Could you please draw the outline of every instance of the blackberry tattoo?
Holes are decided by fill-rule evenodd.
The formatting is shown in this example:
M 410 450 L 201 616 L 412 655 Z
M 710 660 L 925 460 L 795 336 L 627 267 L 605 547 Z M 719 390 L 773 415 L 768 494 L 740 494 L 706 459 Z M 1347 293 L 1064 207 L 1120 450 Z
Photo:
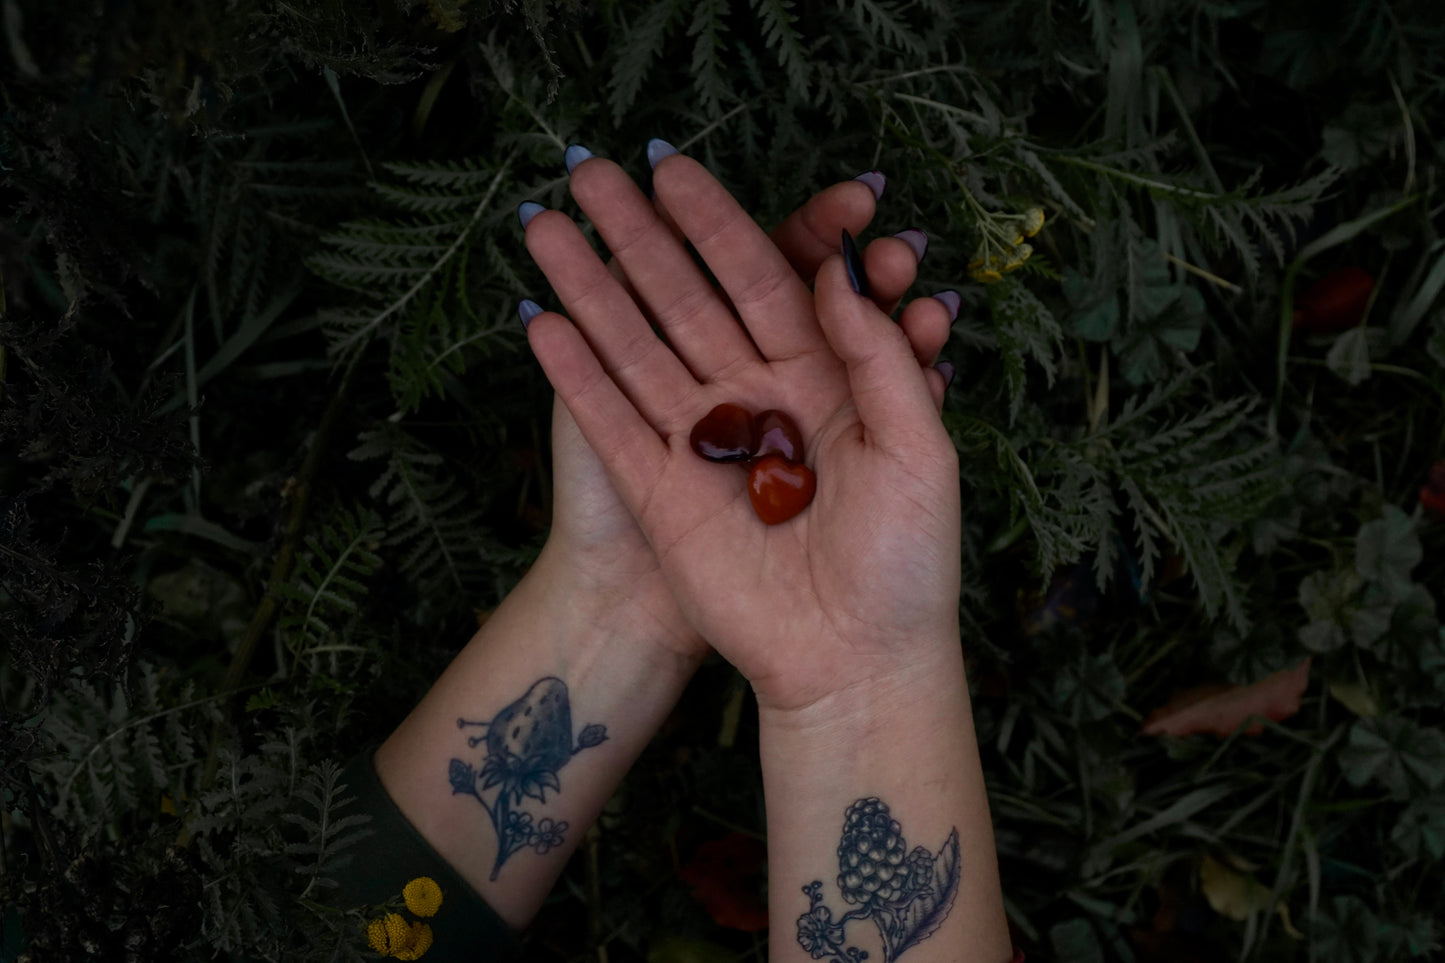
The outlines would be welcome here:
M 875 796 L 857 800 L 848 807 L 837 852 L 839 868 L 837 884 L 844 901 L 856 907 L 835 920 L 822 895 L 822 882 L 816 880 L 802 888 L 810 902 L 810 910 L 797 918 L 798 942 L 815 960 L 827 959 L 830 963 L 858 963 L 868 957 L 867 951 L 844 945 L 846 924 L 863 918 L 873 921 L 883 939 L 884 963 L 891 963 L 911 947 L 932 935 L 947 917 L 957 892 L 962 867 L 957 832 L 954 828 L 936 855 L 919 845 L 909 853 L 899 822 L 891 817 L 888 806 Z
M 479 768 L 454 757 L 449 764 L 449 780 L 454 793 L 474 796 L 486 811 L 498 838 L 498 850 L 490 878 L 495 881 L 501 868 L 511 855 L 527 847 L 542 855 L 564 843 L 568 822 L 542 818 L 534 822 L 533 814 L 521 808 L 526 797 L 546 803 L 545 791 L 561 792 L 558 771 L 577 753 L 606 741 L 606 726 L 592 724 L 582 729 L 574 747 L 568 688 L 559 678 L 545 677 L 535 682 L 523 696 L 504 708 L 489 722 L 458 719 L 458 729 L 473 726 L 485 731 L 466 740 L 470 749 L 486 742 L 486 753 Z M 497 786 L 497 795 L 489 802 L 483 793 Z

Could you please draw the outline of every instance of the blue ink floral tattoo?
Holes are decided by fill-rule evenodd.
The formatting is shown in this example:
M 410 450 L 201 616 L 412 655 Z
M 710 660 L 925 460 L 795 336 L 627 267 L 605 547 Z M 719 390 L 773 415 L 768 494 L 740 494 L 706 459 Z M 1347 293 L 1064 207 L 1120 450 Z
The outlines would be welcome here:
M 486 812 L 498 837 L 498 852 L 489 878 L 495 881 L 502 866 L 517 851 L 531 847 L 539 856 L 564 845 L 567 822 L 544 817 L 534 822 L 533 814 L 521 808 L 528 797 L 544 805 L 547 791 L 561 792 L 558 771 L 578 752 L 598 745 L 607 739 L 605 726 L 593 724 L 582 729 L 574 747 L 568 688 L 559 678 L 545 677 L 535 682 L 523 696 L 504 708 L 489 722 L 458 719 L 458 727 L 481 727 L 485 732 L 467 739 L 469 749 L 485 742 L 486 752 L 478 768 L 457 757 L 450 760 L 449 779 L 453 793 L 474 796 Z M 497 791 L 490 803 L 484 794 L 495 787 Z
M 884 963 L 892 963 L 906 950 L 931 936 L 948 916 L 956 895 L 962 869 L 957 832 L 954 828 L 936 855 L 919 845 L 909 853 L 898 821 L 891 818 L 888 806 L 874 796 L 855 801 L 845 812 L 843 832 L 837 851 L 839 863 L 838 887 L 845 902 L 857 906 L 835 920 L 822 895 L 822 882 L 816 880 L 802 888 L 811 908 L 797 919 L 798 942 L 814 959 L 837 963 L 859 963 L 870 955 L 864 950 L 844 945 L 846 924 L 860 919 L 871 919 L 883 939 Z

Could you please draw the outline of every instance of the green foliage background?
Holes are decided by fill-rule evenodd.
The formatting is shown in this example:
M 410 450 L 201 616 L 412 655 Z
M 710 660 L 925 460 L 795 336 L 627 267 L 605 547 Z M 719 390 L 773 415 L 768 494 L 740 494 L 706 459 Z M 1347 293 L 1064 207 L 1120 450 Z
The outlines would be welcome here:
M 874 233 L 922 227 L 931 239 L 918 290 L 959 289 L 964 307 L 945 355 L 959 366 L 945 414 L 962 452 L 967 511 L 961 607 L 1011 920 L 1031 959 L 1390 961 L 1435 957 L 1445 916 L 1445 649 L 1437 616 L 1445 530 L 1418 502 L 1445 429 L 1445 246 L 1439 234 L 1445 27 L 1433 2 L 779 0 L 267 2 L 4 3 L 6 70 L 0 130 L 0 294 L 0 783 L 3 787 L 4 958 L 67 959 L 344 959 L 364 956 L 358 915 L 327 906 L 326 891 L 365 827 L 348 818 L 337 766 L 396 724 L 535 555 L 547 528 L 549 391 L 524 346 L 514 304 L 547 291 L 521 247 L 513 211 L 522 199 L 569 209 L 561 150 L 576 141 L 646 174 L 642 145 L 659 135 L 702 160 L 769 226 L 817 188 L 875 167 L 889 176 Z M 761 798 L 741 680 L 713 663 L 627 782 L 549 904 L 528 953 L 541 959 L 761 959 L 761 938 L 718 927 L 675 875 L 701 840 L 762 829 Z M 1313 656 L 1302 711 L 1256 736 L 1146 738 L 1139 722 L 1180 687 L 1253 682 Z M 1379 278 L 1363 327 L 1328 336 L 1290 329 L 1294 295 L 1315 278 L 1351 265 Z M 1050 218 L 1024 270 L 989 286 L 968 282 L 966 266 L 991 225 L 1038 204 Z M 1200 881 L 1206 857 L 1254 887 L 1239 921 L 1214 911 Z

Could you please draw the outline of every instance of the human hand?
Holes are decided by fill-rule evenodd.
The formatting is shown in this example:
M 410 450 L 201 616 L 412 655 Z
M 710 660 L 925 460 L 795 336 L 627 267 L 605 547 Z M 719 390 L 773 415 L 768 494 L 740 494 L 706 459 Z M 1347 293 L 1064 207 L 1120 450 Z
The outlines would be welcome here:
M 597 455 L 588 446 L 567 408 L 559 402 L 553 406 L 552 445 L 555 483 L 553 525 L 546 554 L 568 568 L 577 586 L 625 601 L 633 617 L 648 620 L 647 634 L 687 658 L 700 658 L 709 648 L 683 615 L 641 530 L 614 490 Z M 835 252 L 839 232 L 861 233 L 873 216 L 876 199 L 872 189 L 853 179 L 820 191 L 771 231 L 773 242 L 801 278 L 810 282 L 824 258 Z M 909 244 L 897 238 L 879 238 L 863 251 L 875 303 L 890 312 L 916 277 L 919 256 Z M 946 340 L 952 317 L 951 305 L 928 298 L 922 309 L 912 308 L 903 312 L 903 326 L 920 364 L 931 365 Z M 624 286 L 628 282 L 619 260 L 608 264 L 611 274 Z M 657 212 L 681 242 L 681 235 L 659 202 Z
M 527 244 L 577 325 L 552 312 L 537 315 L 528 329 L 532 348 L 649 543 L 686 620 L 751 680 L 764 706 L 796 708 L 881 676 L 929 672 L 948 655 L 914 640 L 957 638 L 959 511 L 956 454 L 937 416 L 945 379 L 918 361 L 932 361 L 928 331 L 940 347 L 952 315 L 941 301 L 926 297 L 908 306 L 900 325 L 849 289 L 840 258 L 828 258 L 817 273 L 816 299 L 780 251 L 700 165 L 680 155 L 659 162 L 653 182 L 663 208 L 703 257 L 723 288 L 716 292 L 653 206 L 615 164 L 596 158 L 573 172 L 573 192 L 623 269 L 634 295 L 604 267 L 574 224 L 556 211 L 537 214 L 527 226 Z M 687 435 L 698 418 L 723 401 L 788 411 L 799 422 L 818 478 L 818 493 L 810 509 L 784 525 L 768 528 L 753 515 L 738 468 L 705 463 L 690 451 Z

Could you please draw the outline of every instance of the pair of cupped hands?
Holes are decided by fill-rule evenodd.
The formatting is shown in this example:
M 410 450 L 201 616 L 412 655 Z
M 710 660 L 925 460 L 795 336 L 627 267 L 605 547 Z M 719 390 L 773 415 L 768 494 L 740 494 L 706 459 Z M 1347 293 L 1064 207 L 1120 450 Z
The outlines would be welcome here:
M 864 181 L 846 181 L 820 192 L 768 235 L 700 163 L 654 140 L 651 201 L 615 162 L 583 152 L 570 177 L 571 192 L 614 259 L 605 265 L 576 224 L 555 209 L 534 214 L 525 223 L 526 246 L 550 282 L 564 312 L 536 313 L 526 327 L 530 345 L 560 399 L 553 418 L 555 518 L 545 555 L 561 560 L 571 590 L 595 592 L 638 614 L 653 642 L 682 659 L 701 659 L 710 644 L 750 681 L 765 712 L 805 710 L 897 681 L 903 692 L 956 664 L 961 500 L 956 452 L 939 416 L 946 380 L 933 366 L 954 316 L 942 298 L 920 297 L 889 317 L 916 276 L 919 257 L 904 239 L 875 239 L 861 253 L 871 296 L 856 293 L 839 249 L 843 231 L 860 234 L 875 214 L 875 193 Z M 688 445 L 693 424 L 722 402 L 785 411 L 797 421 L 818 484 L 814 501 L 799 515 L 777 526 L 765 525 L 750 508 L 743 469 L 700 459 Z M 695 264 L 688 242 L 717 282 Z

